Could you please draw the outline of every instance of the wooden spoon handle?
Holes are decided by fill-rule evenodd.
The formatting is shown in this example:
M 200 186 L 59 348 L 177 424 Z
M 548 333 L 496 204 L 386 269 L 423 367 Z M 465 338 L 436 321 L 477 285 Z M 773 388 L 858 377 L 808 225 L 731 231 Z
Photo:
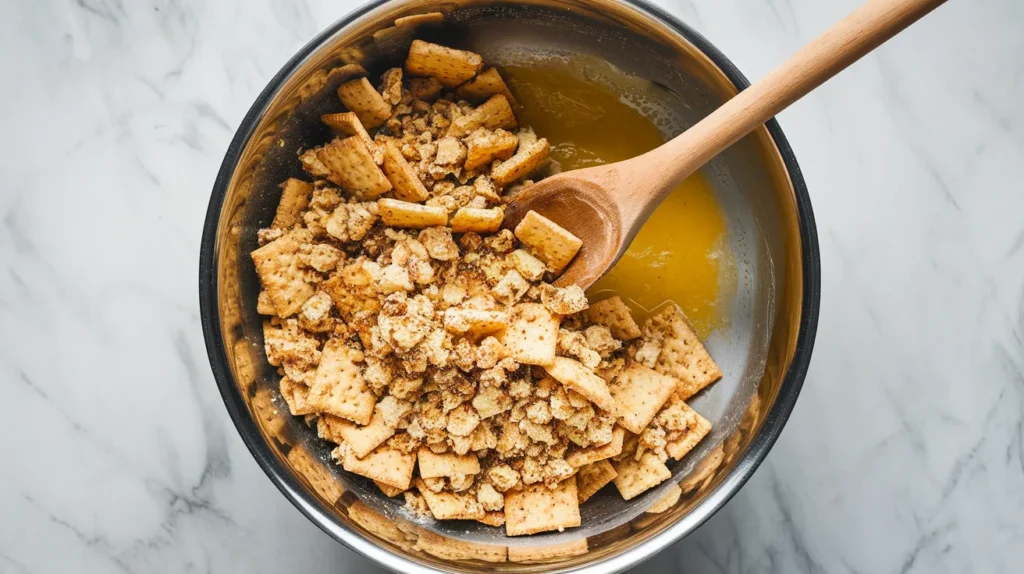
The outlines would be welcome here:
M 758 82 L 744 90 L 692 127 L 666 144 L 636 159 L 638 163 L 643 163 L 647 174 L 655 173 L 664 180 L 652 186 L 640 186 L 659 194 L 654 200 L 655 205 L 687 177 L 735 142 L 902 30 L 945 2 L 945 0 L 871 0 L 806 46 Z

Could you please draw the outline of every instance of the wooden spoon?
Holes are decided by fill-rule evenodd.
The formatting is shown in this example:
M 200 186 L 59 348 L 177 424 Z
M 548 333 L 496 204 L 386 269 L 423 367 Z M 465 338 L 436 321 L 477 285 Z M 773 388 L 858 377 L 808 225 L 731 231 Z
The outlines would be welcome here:
M 645 154 L 625 161 L 558 174 L 532 185 L 515 196 L 506 211 L 503 227 L 513 229 L 531 209 L 563 226 L 582 240 L 583 248 L 555 283 L 561 286 L 577 284 L 586 289 L 599 279 L 623 254 L 642 225 L 663 199 L 685 179 L 718 154 L 812 90 L 941 4 L 946 0 L 869 0 L 866 4 L 835 25 L 761 80 L 741 92 L 695 125 L 665 144 Z

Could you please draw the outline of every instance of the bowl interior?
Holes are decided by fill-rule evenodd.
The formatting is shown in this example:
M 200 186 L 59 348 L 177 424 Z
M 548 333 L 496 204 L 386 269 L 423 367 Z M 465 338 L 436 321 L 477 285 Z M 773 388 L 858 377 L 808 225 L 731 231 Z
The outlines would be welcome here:
M 472 522 L 439 522 L 415 517 L 404 510 L 400 499 L 386 499 L 370 481 L 345 473 L 329 462 L 330 446 L 299 418 L 290 417 L 277 389 L 278 376 L 263 357 L 261 319 L 255 309 L 259 283 L 248 255 L 256 246 L 256 230 L 270 224 L 279 196 L 278 184 L 288 177 L 303 177 L 296 151 L 325 142 L 331 136 L 318 116 L 341 110 L 328 70 L 345 63 L 361 63 L 375 79 L 387 68 L 400 64 L 413 37 L 479 52 L 490 65 L 524 65 L 546 59 L 575 58 L 581 76 L 616 91 L 654 121 L 667 139 L 697 121 L 735 93 L 741 77 L 696 34 L 664 23 L 649 9 L 610 0 L 435 2 L 424 0 L 369 6 L 325 32 L 283 70 L 250 112 L 230 149 L 215 191 L 204 246 L 212 258 L 200 289 L 217 304 L 206 326 L 213 367 L 237 426 L 259 462 L 298 506 L 332 535 L 392 567 L 429 566 L 472 570 L 487 562 L 489 569 L 552 569 L 517 560 L 542 547 L 564 549 L 549 559 L 563 569 L 624 555 L 649 539 L 669 540 L 693 529 L 730 496 L 758 463 L 787 416 L 803 374 L 787 376 L 800 342 L 801 318 L 806 323 L 803 217 L 784 148 L 762 127 L 703 168 L 725 213 L 736 272 L 725 287 L 731 320 L 713 333 L 706 344 L 725 376 L 689 402 L 715 425 L 711 434 L 683 460 L 671 466 L 673 479 L 627 503 L 607 488 L 582 506 L 583 527 L 511 540 L 500 530 Z M 405 29 L 390 25 L 396 17 L 433 10 L 445 12 L 445 25 Z M 643 512 L 677 482 L 687 491 L 673 508 L 656 516 Z

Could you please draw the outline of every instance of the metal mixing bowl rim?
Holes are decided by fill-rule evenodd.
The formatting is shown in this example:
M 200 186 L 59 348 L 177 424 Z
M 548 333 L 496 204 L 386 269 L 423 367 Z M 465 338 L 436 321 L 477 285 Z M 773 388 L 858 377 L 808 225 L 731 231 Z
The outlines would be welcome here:
M 374 0 L 355 9 L 318 34 L 288 61 L 261 92 L 241 122 L 227 150 L 213 187 L 200 246 L 199 289 L 201 319 L 207 351 L 215 379 L 228 412 L 250 453 L 278 489 L 309 519 L 327 534 L 362 555 L 391 570 L 426 574 L 435 570 L 373 544 L 370 540 L 335 523 L 315 497 L 303 489 L 267 446 L 238 389 L 229 367 L 219 316 L 216 253 L 217 230 L 222 207 L 234 170 L 268 105 L 285 81 L 309 55 L 340 29 L 390 0 Z M 820 258 L 815 224 L 808 191 L 794 154 L 777 121 L 773 119 L 765 125 L 783 160 L 794 189 L 798 215 L 803 267 L 803 297 L 796 349 L 777 396 L 760 429 L 731 473 L 701 504 L 674 524 L 651 538 L 611 558 L 581 567 L 579 571 L 609 574 L 636 566 L 691 532 L 711 517 L 743 486 L 766 456 L 780 434 L 796 402 L 808 369 L 816 331 L 820 301 Z M 720 68 L 738 90 L 749 86 L 749 81 L 719 50 L 700 34 L 662 9 L 643 0 L 624 0 L 651 15 L 693 44 Z

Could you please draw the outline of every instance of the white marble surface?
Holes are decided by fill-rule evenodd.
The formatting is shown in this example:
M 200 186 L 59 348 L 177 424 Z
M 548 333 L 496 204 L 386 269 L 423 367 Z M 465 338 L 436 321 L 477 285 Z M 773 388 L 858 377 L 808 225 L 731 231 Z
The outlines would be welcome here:
M 250 457 L 228 419 L 208 369 L 197 310 L 196 271 L 201 225 L 214 175 L 234 129 L 263 84 L 306 40 L 355 5 L 337 0 L 17 0 L 0 3 L 0 371 L 5 415 L 0 422 L 0 572 L 371 572 L 373 566 L 323 535 L 282 498 Z M 769 457 L 743 491 L 699 531 L 643 566 L 644 570 L 696 572 L 1019 572 L 1024 562 L 1024 46 L 1024 4 L 1018 0 L 955 0 L 780 116 L 813 194 L 823 262 L 821 322 L 811 371 L 791 421 Z M 851 9 L 858 0 L 660 0 L 663 5 L 709 37 L 754 79 Z

